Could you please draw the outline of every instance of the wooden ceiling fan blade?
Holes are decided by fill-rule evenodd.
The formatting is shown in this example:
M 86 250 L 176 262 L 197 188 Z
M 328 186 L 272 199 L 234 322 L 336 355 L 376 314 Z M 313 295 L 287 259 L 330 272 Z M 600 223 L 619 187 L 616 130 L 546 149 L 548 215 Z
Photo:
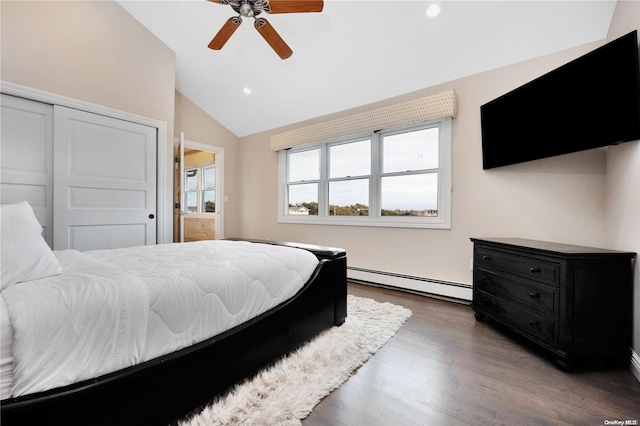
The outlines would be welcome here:
M 242 19 L 239 17 L 233 17 L 228 19 L 219 31 L 211 41 L 208 46 L 210 48 L 214 50 L 220 50 L 225 44 L 234 32 L 235 32 L 242 22 Z
M 263 4 L 269 4 L 264 10 L 271 14 L 286 13 L 296 13 L 317 12 L 321 12 L 323 9 L 323 0 L 271 0 L 265 1 L 263 0 Z
M 258 18 L 255 22 L 254 26 L 262 36 L 278 55 L 282 59 L 286 59 L 290 57 L 293 53 L 291 49 L 275 30 L 268 21 L 262 18 Z

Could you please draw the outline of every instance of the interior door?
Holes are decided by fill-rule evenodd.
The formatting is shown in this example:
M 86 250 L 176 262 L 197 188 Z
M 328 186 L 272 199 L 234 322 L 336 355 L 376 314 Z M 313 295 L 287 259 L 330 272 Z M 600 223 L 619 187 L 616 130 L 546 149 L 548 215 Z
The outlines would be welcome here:
M 177 153 L 179 165 L 176 169 L 177 203 L 180 208 L 176 208 L 179 219 L 176 223 L 176 228 L 179 232 L 176 241 L 192 241 L 216 239 L 224 239 L 224 204 L 226 200 L 224 193 L 224 148 L 186 140 L 181 132 Z M 188 184 L 185 179 L 186 173 L 191 168 L 199 168 L 200 174 L 204 176 L 204 167 L 215 166 L 215 176 L 213 180 L 213 187 L 203 184 L 201 188 L 205 194 L 199 193 L 198 198 L 198 203 L 213 201 L 214 212 L 210 212 L 209 207 L 198 207 L 198 213 L 190 212 L 185 197 L 185 191 Z M 207 182 L 206 178 L 200 182 Z M 209 198 L 212 194 L 213 198 Z
M 78 250 L 105 249 L 156 244 L 157 148 L 157 129 L 143 125 L 59 106 L 54 106 L 54 249 L 74 249 Z
M 185 133 L 181 132 L 179 146 L 179 203 L 180 207 L 179 214 L 179 242 L 184 242 L 184 216 L 187 214 L 185 205 L 184 204 L 185 191 L 184 187 L 185 183 L 184 174 L 184 134 Z
M 1 98 L 0 171 L 0 203 L 29 202 L 36 216 L 43 228 L 43 235 L 49 246 L 53 248 L 53 227 L 52 184 L 53 120 L 53 106 L 42 103 L 2 94 Z

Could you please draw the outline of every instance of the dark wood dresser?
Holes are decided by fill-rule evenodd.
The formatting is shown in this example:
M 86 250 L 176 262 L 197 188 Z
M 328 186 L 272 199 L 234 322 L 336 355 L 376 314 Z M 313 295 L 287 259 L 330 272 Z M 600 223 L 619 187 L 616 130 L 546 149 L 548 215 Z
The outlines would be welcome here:
M 632 261 L 634 253 L 514 238 L 470 238 L 474 245 L 473 278 L 473 307 L 477 320 L 489 318 L 508 327 L 552 352 L 560 369 L 570 370 L 577 359 L 606 358 L 629 360 L 630 353 L 632 322 Z

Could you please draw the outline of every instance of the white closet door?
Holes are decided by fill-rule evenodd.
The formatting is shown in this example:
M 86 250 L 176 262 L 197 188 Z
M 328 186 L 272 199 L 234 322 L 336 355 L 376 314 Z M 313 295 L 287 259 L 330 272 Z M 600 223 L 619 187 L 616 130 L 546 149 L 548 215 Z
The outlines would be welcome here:
M 53 106 L 3 94 L 1 98 L 0 171 L 0 202 L 4 204 L 26 201 L 32 206 L 35 214 L 43 228 L 43 235 L 49 246 L 53 246 L 52 170 L 53 130 Z
M 54 114 L 54 248 L 58 250 L 70 248 L 80 250 L 105 249 L 156 244 L 157 129 L 150 127 L 55 105 Z

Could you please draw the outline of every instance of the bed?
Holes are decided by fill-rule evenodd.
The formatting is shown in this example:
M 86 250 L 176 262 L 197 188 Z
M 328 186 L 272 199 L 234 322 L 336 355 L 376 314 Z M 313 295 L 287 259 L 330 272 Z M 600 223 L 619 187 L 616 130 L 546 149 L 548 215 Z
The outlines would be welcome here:
M 51 251 L 40 234 L 42 229 L 27 202 L 0 206 L 2 241 L 2 275 L 0 365 L 1 414 L 3 424 L 108 424 L 165 425 L 180 419 L 221 392 L 331 326 L 340 326 L 346 318 L 346 253 L 342 249 L 273 241 L 234 239 L 79 252 L 75 250 Z

